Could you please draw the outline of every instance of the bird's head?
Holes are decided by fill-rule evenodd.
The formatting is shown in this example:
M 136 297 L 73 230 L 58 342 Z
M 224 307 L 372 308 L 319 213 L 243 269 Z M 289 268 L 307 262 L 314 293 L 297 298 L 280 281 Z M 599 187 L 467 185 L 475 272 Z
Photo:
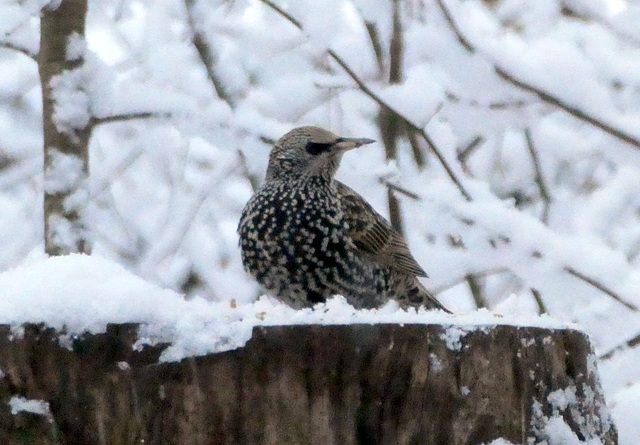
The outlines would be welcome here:
M 376 141 L 364 138 L 351 138 L 339 137 L 328 131 L 318 127 L 307 126 L 293 129 L 278 140 L 271 152 L 269 162 L 266 179 L 269 180 L 323 176 L 331 179 L 335 174 L 342 156 L 347 151 Z

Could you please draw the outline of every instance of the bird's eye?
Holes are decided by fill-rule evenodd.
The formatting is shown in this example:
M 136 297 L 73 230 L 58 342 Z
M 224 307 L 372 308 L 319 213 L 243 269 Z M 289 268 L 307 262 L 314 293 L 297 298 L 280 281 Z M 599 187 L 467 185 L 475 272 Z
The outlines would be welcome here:
M 308 153 L 315 156 L 325 151 L 327 151 L 331 148 L 332 144 L 328 143 L 320 143 L 309 141 L 306 145 L 306 149 L 307 153 Z

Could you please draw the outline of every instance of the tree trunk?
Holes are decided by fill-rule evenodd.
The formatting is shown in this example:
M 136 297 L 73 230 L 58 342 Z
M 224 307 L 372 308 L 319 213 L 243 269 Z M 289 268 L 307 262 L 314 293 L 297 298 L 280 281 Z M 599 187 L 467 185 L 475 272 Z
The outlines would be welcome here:
M 91 130 L 90 99 L 87 86 L 89 74 L 84 71 L 84 33 L 87 8 L 87 0 L 62 0 L 58 6 L 46 6 L 41 13 L 41 38 L 38 64 L 41 83 L 43 107 L 44 160 L 44 208 L 45 252 L 51 255 L 60 255 L 75 252 L 89 253 L 90 247 L 82 214 L 89 200 L 88 181 L 88 146 Z
M 131 348 L 137 337 L 137 325 L 110 325 L 105 334 L 81 336 L 65 347 L 56 330 L 29 324 L 19 338 L 7 326 L 0 326 L 0 368 L 4 375 L 0 382 L 0 444 L 77 444 L 308 444 L 335 445 L 362 444 L 482 444 L 501 437 L 517 445 L 547 440 L 546 420 L 555 416 L 565 422 L 580 440 L 599 438 L 605 444 L 617 444 L 617 434 L 608 416 L 595 367 L 595 359 L 586 336 L 579 331 L 501 326 L 473 330 L 435 325 L 290 326 L 256 328 L 247 346 L 233 351 L 187 359 L 179 363 L 156 363 L 164 345 L 135 351 Z M 10 401 L 18 396 L 47 401 L 50 409 L 42 415 L 26 412 L 11 413 Z

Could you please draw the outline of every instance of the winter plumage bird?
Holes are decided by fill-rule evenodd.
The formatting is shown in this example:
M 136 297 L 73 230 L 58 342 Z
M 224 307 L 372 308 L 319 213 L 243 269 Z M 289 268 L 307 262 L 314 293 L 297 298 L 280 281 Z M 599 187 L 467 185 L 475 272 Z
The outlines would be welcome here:
M 368 139 L 344 138 L 317 127 L 299 127 L 284 135 L 275 145 L 271 152 L 264 185 L 250 200 L 244 208 L 238 228 L 242 258 L 245 269 L 260 283 L 282 301 L 296 308 L 309 307 L 336 294 L 343 295 L 355 308 L 372 308 L 381 306 L 391 299 L 397 300 L 402 307 L 412 306 L 446 310 L 431 293 L 424 288 L 417 278 L 427 276 L 411 254 L 404 238 L 356 192 L 334 178 L 342 156 L 347 151 L 375 141 Z

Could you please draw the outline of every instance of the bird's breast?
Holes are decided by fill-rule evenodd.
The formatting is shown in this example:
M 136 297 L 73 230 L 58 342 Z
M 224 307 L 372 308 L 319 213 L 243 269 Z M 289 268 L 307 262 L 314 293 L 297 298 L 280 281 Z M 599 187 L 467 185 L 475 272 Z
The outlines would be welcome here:
M 354 254 L 350 250 L 347 232 L 348 228 L 343 215 L 337 195 L 331 190 L 321 190 L 311 187 L 286 187 L 274 188 L 264 187 L 249 203 L 245 209 L 239 229 L 244 261 L 255 255 L 257 261 L 269 263 L 273 267 L 280 267 L 292 271 L 329 266 Z

